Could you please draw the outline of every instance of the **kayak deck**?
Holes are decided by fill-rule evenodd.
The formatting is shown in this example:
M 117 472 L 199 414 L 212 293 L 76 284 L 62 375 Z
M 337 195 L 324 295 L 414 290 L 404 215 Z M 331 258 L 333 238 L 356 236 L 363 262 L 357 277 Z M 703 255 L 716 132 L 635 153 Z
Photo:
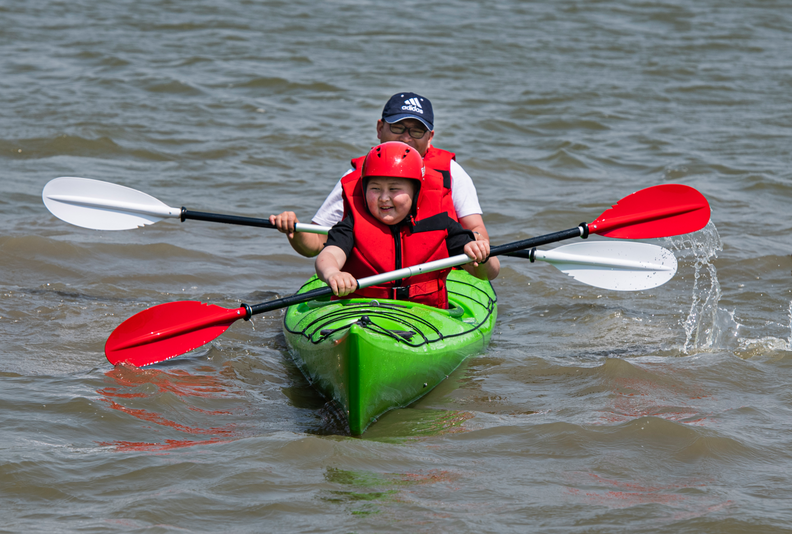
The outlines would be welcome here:
M 463 270 L 453 270 L 448 277 L 449 311 L 405 301 L 360 299 L 332 301 L 328 298 L 289 307 L 284 318 L 284 332 L 295 362 L 312 385 L 324 396 L 339 403 L 347 416 L 351 434 L 360 435 L 378 417 L 389 410 L 410 404 L 430 391 L 451 373 L 468 356 L 482 352 L 489 342 L 497 315 L 497 298 L 490 282 L 473 277 Z M 300 289 L 300 293 L 326 285 L 314 276 Z

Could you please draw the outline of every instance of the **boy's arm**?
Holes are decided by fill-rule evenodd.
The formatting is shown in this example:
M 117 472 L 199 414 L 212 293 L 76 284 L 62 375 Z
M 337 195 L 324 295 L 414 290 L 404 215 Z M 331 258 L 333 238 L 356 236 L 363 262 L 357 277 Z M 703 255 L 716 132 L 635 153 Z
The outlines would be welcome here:
M 318 256 L 315 263 L 315 267 L 318 277 L 330 286 L 336 296 L 345 296 L 354 292 L 357 288 L 357 281 L 351 274 L 341 271 L 346 261 L 347 257 L 344 251 L 339 247 L 331 245 L 325 247 Z
M 341 271 L 354 246 L 353 218 L 347 217 L 335 225 L 331 229 L 327 237 L 327 243 L 317 258 L 315 266 L 318 277 L 330 286 L 336 296 L 345 296 L 357 290 L 357 281 L 351 274 Z

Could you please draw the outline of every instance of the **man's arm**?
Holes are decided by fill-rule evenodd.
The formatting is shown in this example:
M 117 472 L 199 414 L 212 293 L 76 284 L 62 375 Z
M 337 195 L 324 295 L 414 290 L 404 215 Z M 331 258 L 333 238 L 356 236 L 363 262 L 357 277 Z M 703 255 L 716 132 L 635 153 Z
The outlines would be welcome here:
M 286 211 L 278 215 L 271 215 L 269 218 L 270 222 L 275 225 L 280 232 L 287 234 L 288 239 L 290 244 L 294 250 L 303 256 L 308 257 L 313 257 L 320 253 L 327 239 L 326 235 L 295 231 L 295 224 L 299 222 L 295 213 L 290 211 Z
M 307 257 L 311 257 L 315 256 L 321 252 L 328 236 L 321 234 L 315 234 L 303 232 L 297 232 L 293 238 L 289 238 L 289 242 L 294 250 L 303 256 Z
M 280 214 L 270 216 L 270 220 L 282 233 L 286 233 L 293 249 L 301 255 L 307 257 L 314 257 L 322 251 L 327 240 L 325 235 L 300 232 L 295 233 L 294 226 L 298 221 L 294 212 L 287 211 Z M 343 212 L 343 202 L 341 181 L 339 180 L 313 218 L 312 224 L 323 226 L 333 226 L 342 220 Z M 353 169 L 349 169 L 344 175 L 349 174 Z
M 460 217 L 459 222 L 464 229 L 469 230 L 473 232 L 477 240 L 484 240 L 489 241 L 489 236 L 483 221 L 483 218 L 481 214 L 472 214 L 461 218 Z
M 459 217 L 459 222 L 463 229 L 472 231 L 477 242 L 486 243 L 487 251 L 489 250 L 489 234 L 484 224 L 480 206 L 478 201 L 477 192 L 471 178 L 455 160 L 451 162 L 452 185 L 452 192 L 457 213 L 468 213 Z M 487 263 L 474 266 L 470 264 L 463 266 L 472 274 L 480 278 L 494 279 L 498 275 L 500 266 L 498 258 L 491 258 Z
M 489 241 L 489 236 L 483 221 L 481 208 L 478 200 L 476 188 L 467 172 L 455 161 L 451 161 L 452 190 L 452 195 L 454 206 L 457 213 L 459 222 L 464 229 L 473 231 L 477 240 L 484 240 Z
M 469 231 L 465 231 L 464 226 L 460 223 L 456 223 L 452 222 L 448 229 L 448 236 L 446 241 L 450 257 L 463 252 L 469 256 L 474 261 L 470 263 L 463 265 L 464 269 L 477 278 L 490 280 L 494 279 L 498 276 L 500 268 L 499 260 L 497 257 L 487 260 L 490 251 L 489 240 L 484 238 L 479 234 L 470 235 Z

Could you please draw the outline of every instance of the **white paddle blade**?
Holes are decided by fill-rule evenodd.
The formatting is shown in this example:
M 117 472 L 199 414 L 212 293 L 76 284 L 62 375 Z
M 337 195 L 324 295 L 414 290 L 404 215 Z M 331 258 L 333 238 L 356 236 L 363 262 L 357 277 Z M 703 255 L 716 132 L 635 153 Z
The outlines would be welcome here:
M 609 242 L 596 241 L 568 245 L 549 251 L 536 251 L 536 258 L 550 263 L 566 274 L 581 282 L 600 288 L 619 291 L 634 291 L 650 289 L 668 282 L 677 272 L 677 260 L 671 251 L 659 246 L 635 242 Z
M 77 177 L 60 177 L 50 181 L 43 189 L 42 198 L 45 205 L 52 214 L 64 221 L 77 226 L 99 230 L 119 230 L 132 229 L 155 223 L 164 218 L 180 216 L 181 209 L 170 207 L 150 195 L 130 188 L 107 182 Z

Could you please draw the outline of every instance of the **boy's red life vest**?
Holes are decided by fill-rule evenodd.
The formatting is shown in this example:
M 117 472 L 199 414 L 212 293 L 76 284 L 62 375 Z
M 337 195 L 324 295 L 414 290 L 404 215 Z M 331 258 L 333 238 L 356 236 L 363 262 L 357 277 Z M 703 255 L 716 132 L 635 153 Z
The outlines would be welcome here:
M 382 223 L 370 214 L 366 201 L 361 170 L 365 156 L 352 160 L 353 171 L 341 180 L 344 202 L 344 217 L 353 216 L 355 245 L 343 268 L 358 279 L 448 257 L 448 250 L 446 244 L 448 218 L 457 220 L 451 193 L 450 161 L 455 155 L 446 151 L 430 148 L 424 161 L 426 171 L 413 204 L 412 214 L 399 224 L 391 226 Z M 448 308 L 446 278 L 450 268 L 358 290 L 343 298 L 396 299 L 416 302 L 444 309 Z

